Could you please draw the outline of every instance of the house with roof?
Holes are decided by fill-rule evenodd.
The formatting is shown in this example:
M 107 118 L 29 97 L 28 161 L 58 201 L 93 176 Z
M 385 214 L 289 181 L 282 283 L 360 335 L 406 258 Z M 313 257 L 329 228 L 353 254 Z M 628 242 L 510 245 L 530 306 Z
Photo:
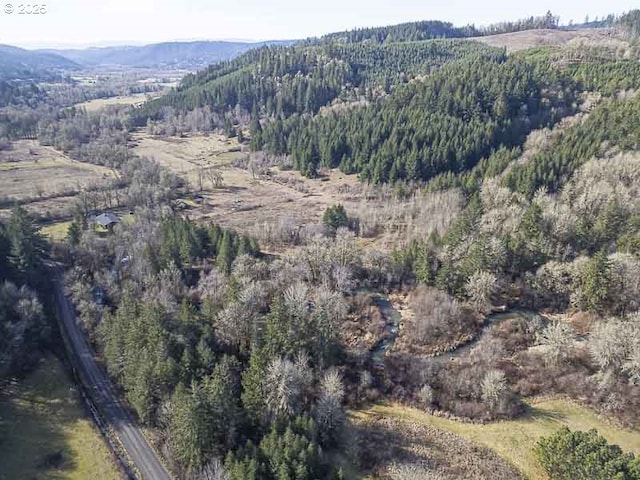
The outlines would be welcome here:
M 93 224 L 99 225 L 106 229 L 111 231 L 115 225 L 121 221 L 118 216 L 112 213 L 108 212 L 109 213 L 103 213 L 97 216 L 93 220 Z

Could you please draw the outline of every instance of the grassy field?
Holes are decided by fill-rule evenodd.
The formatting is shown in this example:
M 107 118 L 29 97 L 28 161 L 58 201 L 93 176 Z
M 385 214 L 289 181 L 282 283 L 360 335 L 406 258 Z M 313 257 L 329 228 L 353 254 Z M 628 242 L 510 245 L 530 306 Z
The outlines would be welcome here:
M 68 229 L 72 222 L 70 221 L 64 221 L 47 225 L 46 225 L 41 228 L 41 233 L 53 241 L 61 241 L 67 238 L 68 234 Z
M 12 149 L 0 151 L 0 199 L 10 201 L 19 200 L 27 202 L 25 206 L 32 212 L 49 217 L 67 214 L 76 202 L 75 192 L 92 185 L 99 184 L 114 176 L 114 172 L 106 167 L 75 161 L 50 147 L 39 145 L 36 140 L 20 140 L 12 143 Z M 6 217 L 10 214 L 9 201 L 0 213 L 0 217 Z
M 182 138 L 176 137 L 168 137 L 152 136 L 143 131 L 138 131 L 131 136 L 135 145 L 132 150 L 137 155 L 153 159 L 174 172 L 188 177 L 190 173 L 200 167 L 225 164 L 237 157 L 240 153 L 231 151 L 240 149 L 236 139 L 229 139 L 220 135 L 211 135 L 207 136 L 195 135 Z
M 143 103 L 148 99 L 160 96 L 161 92 L 153 92 L 149 93 L 139 93 L 126 96 L 117 96 L 106 98 L 102 98 L 91 100 L 74 105 L 78 108 L 83 108 L 90 112 L 95 112 L 107 106 L 118 105 L 126 106 L 129 105 L 138 105 Z
M 571 429 L 584 431 L 595 428 L 611 443 L 619 445 L 623 449 L 640 455 L 640 432 L 620 429 L 601 419 L 592 412 L 568 400 L 560 399 L 548 399 L 532 403 L 526 416 L 513 420 L 497 422 L 484 425 L 463 423 L 431 415 L 420 410 L 397 405 L 376 405 L 367 410 L 356 412 L 357 415 L 372 415 L 409 420 L 421 424 L 431 425 L 450 432 L 489 448 L 516 467 L 528 478 L 534 480 L 547 478 L 536 462 L 532 450 L 536 442 L 543 436 L 548 436 L 564 425 Z
M 78 393 L 57 358 L 48 357 L 42 361 L 38 369 L 25 379 L 2 387 L 0 391 L 0 480 L 34 479 L 75 480 L 98 479 L 105 480 L 122 478 L 103 438 L 84 409 Z
M 10 150 L 0 151 L 0 195 L 18 199 L 29 198 L 37 198 L 41 195 L 46 195 L 80 187 L 91 184 L 102 178 L 108 178 L 113 176 L 113 172 L 107 168 L 75 161 L 49 147 L 39 145 L 36 140 L 22 140 L 13 142 Z
M 329 173 L 327 181 L 305 178 L 299 172 L 272 170 L 273 176 L 254 178 L 249 171 L 230 165 L 233 160 L 247 154 L 239 152 L 236 139 L 228 139 L 218 135 L 171 138 L 153 137 L 141 131 L 132 135 L 135 145 L 132 150 L 138 155 L 153 159 L 188 181 L 194 189 L 198 188 L 197 171 L 204 167 L 216 166 L 223 177 L 224 187 L 213 189 L 206 177 L 203 181 L 203 204 L 189 209 L 188 213 L 191 218 L 202 218 L 235 228 L 243 233 L 254 234 L 256 225 L 265 221 L 276 221 L 284 215 L 293 218 L 300 224 L 319 220 L 326 207 L 335 203 L 342 203 L 349 209 L 349 201 L 340 189 L 357 183 L 357 176 L 344 174 L 336 170 Z

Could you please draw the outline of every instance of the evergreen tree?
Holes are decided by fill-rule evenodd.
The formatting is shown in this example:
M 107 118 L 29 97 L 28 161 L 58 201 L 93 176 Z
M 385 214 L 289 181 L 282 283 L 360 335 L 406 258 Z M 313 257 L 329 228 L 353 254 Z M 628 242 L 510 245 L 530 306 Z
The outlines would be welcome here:
M 261 425 L 263 420 L 266 416 L 265 393 L 263 389 L 263 380 L 266 374 L 267 362 L 263 349 L 254 347 L 252 350 L 247 369 L 242 373 L 242 403 L 252 425 L 256 426 Z
M 42 261 L 47 257 L 48 251 L 48 247 L 46 241 L 41 235 L 33 217 L 23 208 L 23 207 L 19 206 L 13 209 L 7 227 L 7 232 L 9 240 L 11 244 L 10 255 L 10 260 L 13 267 L 22 279 L 35 286 L 41 282 L 41 278 L 39 275 L 42 265 Z
M 581 306 L 589 311 L 602 312 L 606 305 L 611 285 L 610 271 L 611 267 L 605 251 L 600 251 L 593 256 L 581 276 L 582 291 Z
M 221 237 L 220 244 L 217 255 L 217 266 L 219 270 L 229 274 L 231 270 L 232 264 L 235 256 L 234 251 L 232 234 L 229 230 L 225 230 Z
M 345 227 L 348 226 L 348 219 L 346 211 L 341 204 L 337 204 L 329 207 L 326 209 L 323 215 L 323 222 L 326 226 L 334 231 L 341 227 Z
M 82 231 L 79 225 L 74 220 L 69 226 L 67 233 L 67 237 L 70 245 L 75 247 L 79 244 Z
M 551 478 L 559 480 L 636 480 L 640 479 L 633 454 L 625 453 L 616 445 L 610 445 L 595 429 L 588 432 L 572 431 L 564 427 L 549 437 L 541 439 L 535 449 L 537 459 Z

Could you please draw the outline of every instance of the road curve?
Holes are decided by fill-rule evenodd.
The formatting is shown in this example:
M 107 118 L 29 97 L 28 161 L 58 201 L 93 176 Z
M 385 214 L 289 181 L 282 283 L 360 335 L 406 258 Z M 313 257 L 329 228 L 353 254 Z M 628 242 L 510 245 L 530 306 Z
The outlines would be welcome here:
M 147 441 L 136 423 L 114 393 L 109 378 L 96 362 L 93 352 L 76 321 L 75 313 L 69 299 L 65 296 L 60 274 L 56 273 L 53 279 L 60 320 L 68 338 L 76 366 L 79 370 L 81 380 L 105 422 L 109 425 L 119 440 L 143 480 L 171 480 L 170 476 Z

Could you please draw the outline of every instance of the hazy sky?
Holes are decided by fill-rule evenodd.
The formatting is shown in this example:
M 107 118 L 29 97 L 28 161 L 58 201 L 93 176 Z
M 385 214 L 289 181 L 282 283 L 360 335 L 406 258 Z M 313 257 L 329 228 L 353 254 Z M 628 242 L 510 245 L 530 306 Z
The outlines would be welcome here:
M 254 40 L 303 38 L 361 26 L 379 26 L 409 21 L 435 19 L 450 21 L 457 25 L 472 23 L 478 25 L 542 14 L 549 10 L 560 16 L 563 23 L 569 20 L 582 21 L 588 13 L 592 18 L 610 13 L 620 13 L 638 7 L 638 0 L 353 0 L 225 0 L 44 0 L 47 12 L 42 15 L 19 14 L 19 0 L 0 0 L 0 43 L 29 47 L 152 43 L 157 41 L 207 39 L 247 39 Z M 12 4 L 13 12 L 7 15 L 5 5 Z

